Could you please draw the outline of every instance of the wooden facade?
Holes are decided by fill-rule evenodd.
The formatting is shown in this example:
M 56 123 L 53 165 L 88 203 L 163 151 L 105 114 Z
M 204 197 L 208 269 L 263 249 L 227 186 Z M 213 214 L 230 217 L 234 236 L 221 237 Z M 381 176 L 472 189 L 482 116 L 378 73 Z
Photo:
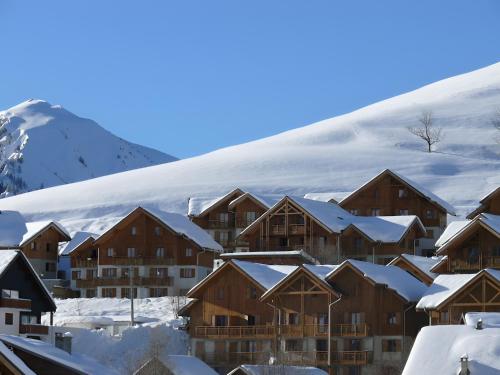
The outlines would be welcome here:
M 442 255 L 447 255 L 447 267 L 444 273 L 474 273 L 486 268 L 500 268 L 500 234 L 486 223 L 482 221 L 480 217 L 477 217 L 446 243 L 438 249 L 438 253 Z
M 390 264 L 398 267 L 403 269 L 428 286 L 431 285 L 434 280 L 434 278 L 430 276 L 425 272 L 419 268 L 414 264 L 408 260 L 403 256 L 399 256 L 393 260 Z
M 461 324 L 466 313 L 471 312 L 500 312 L 500 280 L 486 271 L 481 271 L 454 293 L 447 298 L 436 307 L 426 309 L 429 315 L 429 322 L 431 325 L 442 324 Z
M 215 252 L 203 248 L 191 239 L 178 233 L 146 210 L 139 207 L 96 240 L 90 238 L 81 244 L 70 254 L 74 287 L 82 291 L 82 297 L 128 297 L 132 286 L 135 295 L 142 298 L 179 294 L 184 293 L 212 269 L 215 256 Z
M 500 215 L 500 187 L 497 187 L 485 197 L 481 199 L 479 207 L 477 208 L 466 217 L 471 220 L 479 214 L 484 213 L 490 213 L 496 215 Z
M 331 331 L 331 374 L 347 374 L 354 368 L 369 366 L 376 372 L 383 368 L 399 368 L 418 331 L 427 322 L 425 314 L 416 312 L 412 302 L 407 301 L 394 291 L 367 279 L 363 274 L 347 264 L 340 272 L 335 272 L 325 280 L 313 271 L 301 266 L 290 272 L 271 288 L 267 290 L 236 266 L 232 261 L 228 261 L 193 289 L 188 296 L 196 299 L 184 310 L 183 315 L 189 316 L 188 330 L 191 337 L 194 354 L 220 371 L 243 364 L 267 364 L 272 357 L 277 363 L 285 365 L 305 365 L 328 369 L 328 338 L 329 326 Z M 332 313 L 332 319 L 329 325 L 328 316 L 330 306 Z

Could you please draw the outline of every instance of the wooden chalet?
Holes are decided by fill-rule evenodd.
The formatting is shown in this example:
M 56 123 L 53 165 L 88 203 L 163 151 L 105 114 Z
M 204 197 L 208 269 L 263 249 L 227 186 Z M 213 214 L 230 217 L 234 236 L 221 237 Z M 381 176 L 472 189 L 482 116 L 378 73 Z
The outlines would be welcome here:
M 275 202 L 275 198 L 268 196 L 261 196 L 247 192 L 237 188 L 222 196 L 217 198 L 189 198 L 189 204 L 188 215 L 192 221 L 205 230 L 219 243 L 223 246 L 225 252 L 237 251 L 241 248 L 247 247 L 247 244 L 236 239 L 239 233 L 245 228 L 253 222 L 261 215 Z
M 199 375 L 218 375 L 215 371 L 197 357 L 186 355 L 159 355 L 161 356 L 151 358 L 138 369 L 134 373 L 134 375 L 184 375 L 188 374 Z
M 436 243 L 438 247 L 437 254 L 447 256 L 446 263 L 446 267 L 440 267 L 440 273 L 474 273 L 485 268 L 500 268 L 500 215 L 486 214 L 477 215 L 473 220 L 455 222 L 451 223 L 441 237 Z
M 406 254 L 402 254 L 390 262 L 389 265 L 396 266 L 403 269 L 408 272 L 422 282 L 427 285 L 431 285 L 434 280 L 438 274 L 432 271 L 439 263 L 441 263 L 444 257 L 442 256 L 426 257 Z
M 480 204 L 474 211 L 467 215 L 467 219 L 472 219 L 478 215 L 482 213 L 490 213 L 496 215 L 500 215 L 500 186 L 499 186 L 484 197 L 480 200 Z
M 402 253 L 415 253 L 415 240 L 425 235 L 425 229 L 419 219 L 415 216 L 359 217 L 351 215 L 336 204 L 302 198 L 291 197 L 285 196 L 249 226 L 240 233 L 239 237 L 248 243 L 249 252 L 276 251 L 289 251 L 300 250 L 304 251 L 321 263 L 336 263 L 348 258 L 355 258 L 385 264 Z
M 455 215 L 454 208 L 446 202 L 425 188 L 405 177 L 391 170 L 386 169 L 340 201 L 339 205 L 354 215 L 368 216 L 405 215 L 415 215 L 419 217 L 427 231 L 426 239 L 420 239 L 417 245 L 418 251 L 425 255 L 432 255 L 434 251 L 434 244 L 447 225 L 447 214 Z
M 215 256 L 223 249 L 207 233 L 182 215 L 146 209 L 139 207 L 118 220 L 109 228 L 95 239 L 90 235 L 70 251 L 72 282 L 75 288 L 81 291 L 82 296 L 91 297 L 130 297 L 131 289 L 135 298 L 157 297 L 169 295 L 182 295 L 212 270 Z
M 56 306 L 50 294 L 26 257 L 22 251 L 18 250 L 4 250 L 0 252 L 0 285 L 1 293 L 0 304 L 2 316 L 0 318 L 0 332 L 9 334 L 26 336 L 41 339 L 48 339 L 49 327 L 41 324 L 41 315 L 48 312 L 52 315 L 56 310 Z
M 376 265 L 360 261 L 346 261 L 340 266 L 306 264 L 299 266 L 268 265 L 234 260 L 225 263 L 190 291 L 188 297 L 195 299 L 180 312 L 189 318 L 188 328 L 194 354 L 220 371 L 243 364 L 268 364 L 270 360 L 281 365 L 314 366 L 329 370 L 333 374 L 349 374 L 362 368 L 380 370 L 399 367 L 406 356 L 402 348 L 408 348 L 418 330 L 426 321 L 425 314 L 415 313 L 414 306 L 426 289 L 425 285 L 399 267 Z M 329 335 L 332 342 L 328 346 Z M 329 311 L 332 317 L 329 323 Z
M 500 311 L 500 270 L 486 269 L 473 274 L 444 274 L 438 276 L 417 305 L 417 310 L 424 311 L 429 315 L 429 325 L 444 324 L 461 324 L 466 313 L 471 312 L 496 312 Z
M 61 242 L 65 242 L 71 240 L 70 236 L 62 225 L 54 221 L 26 222 L 25 218 L 17 211 L 0 211 L 0 249 L 20 249 L 30 261 L 39 276 L 48 279 L 53 279 L 57 278 L 58 247 Z

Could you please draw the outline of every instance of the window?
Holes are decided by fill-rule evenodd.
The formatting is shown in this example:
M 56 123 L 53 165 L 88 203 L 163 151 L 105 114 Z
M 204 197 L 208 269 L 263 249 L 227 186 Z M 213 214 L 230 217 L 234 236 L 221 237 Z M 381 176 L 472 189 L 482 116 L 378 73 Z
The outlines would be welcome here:
M 56 270 L 56 265 L 55 263 L 47 262 L 45 265 L 45 271 L 48 272 L 55 272 Z
M 219 222 L 227 224 L 229 221 L 229 214 L 227 213 L 219 213 L 218 216 Z
M 390 313 L 386 313 L 386 324 L 389 325 L 399 325 L 400 323 L 400 314 L 398 313 L 392 312 L 388 312 Z
M 361 237 L 357 237 L 355 238 L 354 239 L 354 247 L 356 250 L 360 250 L 362 247 L 362 245 L 363 241 Z
M 186 248 L 185 251 L 185 255 L 186 257 L 190 257 L 194 255 L 193 254 L 192 248 Z
M 137 228 L 136 226 L 132 226 L 131 229 L 131 235 L 133 236 L 137 235 Z
M 220 232 L 219 235 L 219 243 L 222 245 L 226 245 L 228 243 L 229 239 L 229 233 L 227 232 Z
M 157 226 L 154 228 L 154 232 L 155 236 L 161 236 L 161 227 Z
M 213 316 L 213 325 L 216 326 L 227 326 L 228 320 L 227 316 L 220 315 L 217 315 Z
M 130 288 L 121 288 L 121 297 L 124 298 L 130 298 Z M 133 298 L 137 298 L 137 288 L 132 288 L 133 290 Z
M 441 311 L 440 313 L 439 320 L 440 318 L 440 323 L 448 324 L 449 322 L 449 316 L 448 311 Z
M 257 299 L 257 291 L 255 287 L 250 286 L 246 288 L 247 294 L 247 299 Z
M 50 243 L 46 243 L 46 252 L 50 252 L 51 248 L 51 244 Z
M 13 325 L 13 313 L 5 313 L 5 325 Z
M 116 278 L 117 274 L 117 269 L 115 268 L 103 268 L 102 271 L 102 278 Z
M 382 351 L 385 352 L 400 352 L 401 350 L 401 345 L 400 340 L 390 339 L 386 340 L 382 340 Z
M 181 268 L 180 271 L 180 278 L 194 278 L 195 276 L 195 269 L 193 268 Z
M 434 238 L 434 231 L 430 229 L 427 229 L 426 232 L 426 237 L 429 238 Z
M 86 298 L 92 298 L 96 297 L 96 289 L 87 289 L 85 293 Z
M 371 211 L 371 216 L 380 216 L 380 209 L 378 208 L 372 208 Z
M 299 352 L 303 350 L 303 344 L 302 340 L 294 339 L 290 340 L 286 340 L 285 343 L 285 351 Z
M 31 250 L 37 250 L 37 246 L 36 241 L 32 241 L 34 242 L 31 242 L 30 246 Z
M 373 194 L 373 195 L 376 200 L 379 199 L 379 191 L 378 189 L 374 189 Z
M 165 254 L 165 249 L 163 248 L 157 248 L 156 251 L 156 257 L 159 258 L 164 258 Z
M 168 288 L 150 288 L 150 297 L 159 297 L 168 296 Z
M 357 216 L 358 214 L 358 209 L 350 209 L 349 212 L 353 215 Z
M 288 239 L 286 237 L 283 237 L 279 238 L 279 246 L 282 247 L 287 247 L 288 245 Z
M 116 289 L 114 288 L 102 288 L 102 297 L 105 298 L 111 298 L 116 297 Z
M 77 270 L 79 271 L 72 271 L 72 279 L 75 280 L 80 280 L 81 278 L 81 271 Z
M 223 300 L 224 298 L 224 287 L 218 287 L 216 290 L 216 298 L 219 300 Z
M 86 279 L 88 280 L 92 280 L 97 278 L 97 269 L 87 269 L 86 272 Z
M 408 196 L 408 190 L 404 188 L 400 188 L 398 191 L 398 198 L 402 199 L 403 198 L 407 198 Z
M 432 219 L 435 218 L 435 211 L 432 209 L 426 209 L 425 213 L 425 217 L 428 219 Z
M 407 209 L 399 209 L 399 215 L 402 216 L 407 216 L 409 214 L 409 210 Z
M 255 221 L 257 216 L 256 212 L 246 212 L 245 214 L 246 224 L 248 225 Z
M 500 255 L 500 246 L 498 246 L 492 249 L 492 256 L 495 257 L 499 257 Z
M 298 325 L 299 323 L 299 314 L 297 313 L 288 313 L 288 324 L 291 325 Z
M 258 318 L 256 316 L 252 315 L 247 315 L 247 325 L 252 326 L 256 325 L 257 323 Z
M 2 298 L 6 298 L 17 299 L 19 298 L 19 292 L 16 290 L 12 290 L 2 289 Z
M 364 320 L 364 314 L 360 312 L 352 312 L 351 315 L 351 324 L 359 324 L 363 322 Z
M 319 244 L 319 249 L 325 249 L 327 244 L 327 237 L 325 236 L 320 236 L 318 240 Z
M 151 268 L 150 271 L 150 276 L 154 278 L 164 278 L 168 276 L 168 268 L 164 268 L 164 267 L 162 268 Z
M 107 251 L 107 256 L 110 257 L 114 257 L 115 254 L 114 249 L 115 248 L 108 248 Z
M 316 339 L 316 351 L 323 352 L 327 352 L 328 350 L 328 341 L 324 339 Z
M 136 257 L 136 249 L 134 248 L 128 248 L 127 251 L 127 256 L 130 258 Z
M 21 324 L 25 325 L 32 324 L 38 324 L 38 319 L 36 315 L 26 314 L 22 314 L 21 317 Z

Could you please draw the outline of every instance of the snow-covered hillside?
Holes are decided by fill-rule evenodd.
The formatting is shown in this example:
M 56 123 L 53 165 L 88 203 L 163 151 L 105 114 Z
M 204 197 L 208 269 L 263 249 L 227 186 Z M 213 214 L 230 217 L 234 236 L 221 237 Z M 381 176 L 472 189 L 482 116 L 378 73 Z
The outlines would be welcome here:
M 176 158 L 148 148 L 130 143 L 113 135 L 91 120 L 78 117 L 60 106 L 54 106 L 42 100 L 29 100 L 0 113 L 0 197 L 38 189 L 85 180 L 96 177 L 176 160 Z
M 33 219 L 48 217 L 59 219 L 75 219 L 121 214 L 129 211 L 133 206 L 140 205 L 185 213 L 189 196 L 221 195 L 236 186 L 258 193 L 285 193 L 297 195 L 312 192 L 349 192 L 385 168 L 390 168 L 418 182 L 455 205 L 460 215 L 468 212 L 484 194 L 500 184 L 500 145 L 495 141 L 499 134 L 490 121 L 500 104 L 500 63 L 473 72 L 438 82 L 409 93 L 383 101 L 348 114 L 256 141 L 223 149 L 197 157 L 21 195 L 0 201 L 0 209 L 17 209 Z M 436 126 L 444 128 L 444 140 L 437 145 L 437 152 L 425 153 L 425 145 L 408 132 L 407 127 L 417 125 L 422 111 L 433 111 Z

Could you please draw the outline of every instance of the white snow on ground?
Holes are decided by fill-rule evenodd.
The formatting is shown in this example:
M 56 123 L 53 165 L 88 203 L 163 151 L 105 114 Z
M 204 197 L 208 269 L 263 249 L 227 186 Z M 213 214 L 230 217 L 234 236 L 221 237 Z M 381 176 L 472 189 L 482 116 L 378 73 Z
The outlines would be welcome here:
M 159 345 L 163 354 L 187 354 L 188 346 L 188 337 L 185 331 L 175 329 L 183 322 L 175 317 L 175 311 L 184 304 L 187 300 L 183 298 L 169 297 L 160 297 L 158 298 L 134 299 L 134 305 L 135 315 L 142 324 L 125 330 L 120 337 L 111 336 L 105 330 L 71 329 L 71 327 L 79 326 L 83 323 L 92 323 L 102 325 L 110 324 L 114 322 L 127 322 L 130 318 L 130 300 L 113 298 L 94 298 L 90 299 L 82 298 L 74 299 L 56 300 L 57 310 L 54 316 L 54 326 L 64 326 L 64 330 L 69 330 L 73 335 L 73 352 L 89 356 L 106 366 L 115 369 L 122 374 L 127 374 L 131 373 L 141 366 L 149 358 L 152 345 Z M 45 314 L 42 318 L 42 323 L 49 324 L 49 316 Z
M 0 177 L 1 189 L 0 194 L 6 195 L 74 182 L 96 177 L 171 161 L 177 159 L 161 152 L 128 142 L 110 133 L 91 120 L 79 117 L 59 106 L 54 106 L 42 100 L 28 100 L 4 111 L 0 111 L 0 144 L 2 151 L 0 158 L 0 168 L 2 172 Z M 5 187 L 8 193 L 2 193 Z
M 467 325 L 440 325 L 426 327 L 419 332 L 404 369 L 403 375 L 437 374 L 442 375 L 458 375 L 460 370 L 460 359 L 464 354 L 468 356 L 470 374 L 491 375 L 496 375 L 500 373 L 500 328 L 487 328 L 479 330 Z
M 58 187 L 36 191 L 0 201 L 0 209 L 16 209 L 30 216 L 31 221 L 49 218 L 53 220 L 95 218 L 105 215 L 110 217 L 129 211 L 138 205 L 186 214 L 188 197 L 217 197 L 237 187 L 260 194 L 284 193 L 298 197 L 310 192 L 352 191 L 387 167 L 416 182 L 453 205 L 461 217 L 475 208 L 480 198 L 500 185 L 500 150 L 496 140 L 499 132 L 490 124 L 500 100 L 500 63 L 473 72 L 441 81 L 406 94 L 391 98 L 350 113 L 260 140 L 218 150 L 201 156 Z M 418 126 L 418 119 L 423 110 L 433 110 L 435 125 L 443 128 L 444 138 L 433 153 L 424 152 L 425 145 L 407 131 L 407 126 Z M 102 155 L 94 150 L 93 155 Z

